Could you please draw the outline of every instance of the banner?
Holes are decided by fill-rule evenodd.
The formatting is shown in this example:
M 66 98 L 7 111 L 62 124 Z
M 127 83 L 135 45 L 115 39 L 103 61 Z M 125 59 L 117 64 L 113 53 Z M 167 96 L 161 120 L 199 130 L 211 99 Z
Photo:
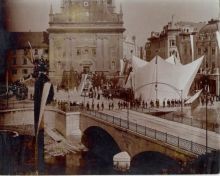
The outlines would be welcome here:
M 192 56 L 192 63 L 194 60 L 194 36 L 192 35 L 190 35 L 191 46 Z
M 219 49 L 220 49 L 220 35 L 219 31 L 216 31 L 216 36 Z
M 40 126 L 43 116 L 43 115 L 45 108 L 49 93 L 51 85 L 51 83 L 47 82 L 44 84 L 43 90 L 41 102 L 40 107 L 40 112 L 38 124 L 37 133 L 37 135 L 40 127 Z

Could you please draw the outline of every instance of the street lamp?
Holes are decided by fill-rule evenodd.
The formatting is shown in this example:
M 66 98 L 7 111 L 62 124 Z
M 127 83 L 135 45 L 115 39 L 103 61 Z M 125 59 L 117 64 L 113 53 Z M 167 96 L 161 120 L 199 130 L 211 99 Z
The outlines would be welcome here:
M 204 49 L 204 53 L 206 58 L 205 61 L 205 68 L 204 83 L 205 98 L 206 102 L 205 107 L 205 111 L 206 127 L 206 155 L 208 151 L 208 126 L 207 128 L 208 124 L 208 85 L 209 87 L 208 80 L 208 75 L 207 71 L 208 67 L 207 60 L 206 52 L 207 54 L 207 49 Z
M 129 92 L 128 90 L 127 101 L 127 129 L 129 129 L 129 102 L 130 94 L 130 90 L 128 88 Z

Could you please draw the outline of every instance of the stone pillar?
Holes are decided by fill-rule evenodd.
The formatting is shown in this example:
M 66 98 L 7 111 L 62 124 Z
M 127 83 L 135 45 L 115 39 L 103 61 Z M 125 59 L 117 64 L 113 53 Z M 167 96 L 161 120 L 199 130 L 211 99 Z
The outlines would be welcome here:
M 110 69 L 111 64 L 111 60 L 109 54 L 110 56 L 109 49 L 109 43 L 108 38 L 103 38 L 103 63 L 104 61 L 103 67 L 104 65 L 103 70 L 105 71 L 109 71 Z
M 80 112 L 69 112 L 71 113 L 66 113 L 66 132 L 65 137 L 67 138 L 71 138 L 69 139 L 73 138 L 78 140 L 81 141 L 82 131 L 81 133 L 80 126 Z
M 119 154 L 114 155 L 113 160 L 114 169 L 119 170 L 123 172 L 124 172 L 130 169 L 130 165 L 131 159 L 130 155 L 126 152 L 120 152 L 122 153 L 117 153 Z
M 96 64 L 96 70 L 100 71 L 101 69 L 102 67 L 103 69 L 103 55 L 102 50 L 103 52 L 102 43 L 102 39 L 98 37 L 97 40 L 97 49 Z

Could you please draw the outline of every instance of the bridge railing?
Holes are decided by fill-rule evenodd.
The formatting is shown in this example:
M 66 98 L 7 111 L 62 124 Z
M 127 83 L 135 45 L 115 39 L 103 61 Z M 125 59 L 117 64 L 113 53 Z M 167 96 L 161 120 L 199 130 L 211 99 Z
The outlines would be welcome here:
M 203 120 L 201 120 L 190 118 L 180 114 L 176 114 L 172 112 L 171 113 L 165 114 L 156 117 L 158 117 L 167 120 L 168 120 L 184 124 L 203 129 L 206 129 L 206 122 Z M 207 125 L 208 130 L 215 132 L 220 134 L 220 128 L 219 124 L 211 122 L 210 121 Z M 149 109 L 139 108 L 132 108 L 131 110 L 144 113 L 153 113 L 151 112 L 161 113 L 161 111 L 155 109 L 147 108 Z
M 0 103 L 0 110 L 5 110 L 23 108 L 30 108 L 34 107 L 34 102 L 32 101 L 27 101 L 23 100 L 25 101 L 11 101 L 7 104 L 8 103 Z
M 83 111 L 82 113 L 85 115 L 91 115 L 94 117 L 120 127 L 120 128 L 124 128 L 136 133 L 144 136 L 147 137 L 158 140 L 170 145 L 186 151 L 191 152 L 197 155 L 205 154 L 206 152 L 206 146 L 187 140 L 173 135 L 144 126 L 124 119 L 99 112 L 95 111 Z M 208 152 L 215 150 L 215 149 L 208 147 Z

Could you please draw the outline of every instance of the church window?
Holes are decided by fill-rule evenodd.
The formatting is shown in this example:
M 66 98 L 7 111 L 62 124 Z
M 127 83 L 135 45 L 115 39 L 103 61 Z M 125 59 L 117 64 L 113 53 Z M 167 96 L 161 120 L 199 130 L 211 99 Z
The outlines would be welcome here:
M 170 46 L 175 46 L 176 44 L 175 45 L 175 40 L 170 40 Z
M 84 7 L 88 7 L 89 4 L 86 0 L 84 3 Z
M 23 58 L 23 65 L 27 65 L 27 58 Z
M 215 48 L 212 48 L 212 55 L 215 55 Z
M 89 50 L 87 49 L 85 49 L 85 54 L 88 54 Z
M 201 48 L 198 48 L 198 55 L 201 55 Z
M 81 55 L 81 50 L 79 49 L 77 49 L 77 56 Z
M 23 74 L 27 74 L 28 72 L 28 70 L 27 69 L 23 69 L 22 72 Z
M 38 49 L 35 49 L 35 51 L 34 55 L 38 55 Z
M 93 48 L 92 51 L 93 56 L 96 56 L 96 48 Z
M 17 70 L 15 69 L 12 70 L 12 75 L 16 75 L 17 74 Z
M 28 54 L 28 49 L 24 49 L 24 55 L 27 56 Z
M 16 57 L 14 57 L 13 60 L 13 65 L 16 65 L 17 64 Z
M 112 0 L 107 0 L 107 4 L 110 4 L 108 5 L 112 4 Z
M 185 45 L 184 49 L 184 53 L 187 54 L 187 47 Z

